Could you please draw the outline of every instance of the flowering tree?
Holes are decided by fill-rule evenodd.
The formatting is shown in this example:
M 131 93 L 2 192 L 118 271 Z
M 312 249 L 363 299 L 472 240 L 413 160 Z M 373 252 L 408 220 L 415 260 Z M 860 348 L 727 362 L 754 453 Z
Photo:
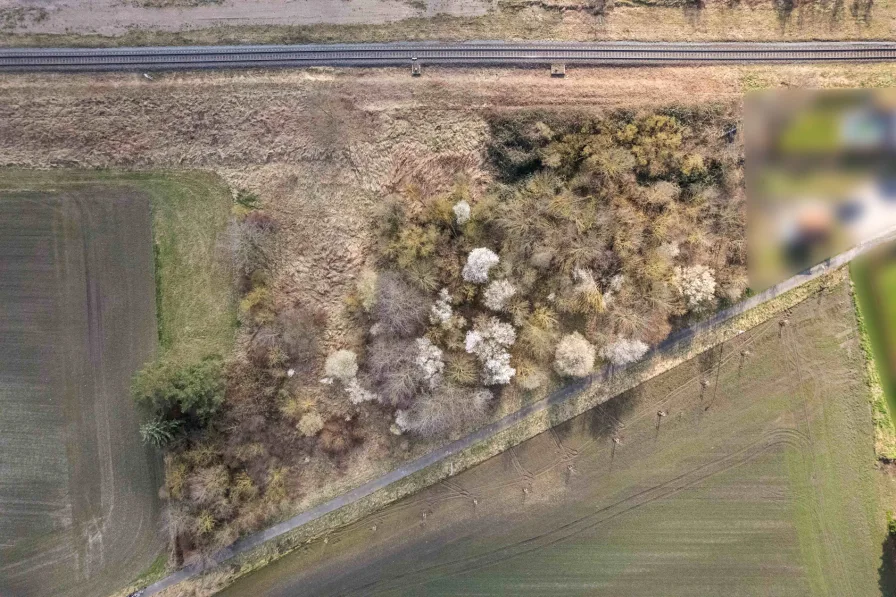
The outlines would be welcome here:
M 713 299 L 716 287 L 716 283 L 713 270 L 702 264 L 690 267 L 676 267 L 673 278 L 673 283 L 685 299 L 688 307 L 693 310 L 702 308 Z
M 434 388 L 440 384 L 445 364 L 443 358 L 443 351 L 432 343 L 428 338 L 423 337 L 416 340 L 416 346 L 418 351 L 416 362 L 422 372 L 424 379 L 430 388 Z
M 484 292 L 483 301 L 486 307 L 494 311 L 501 311 L 506 307 L 507 301 L 515 295 L 517 291 L 516 287 L 512 283 L 507 280 L 497 280 L 491 282 Z
M 453 212 L 455 215 L 456 222 L 458 225 L 462 225 L 469 221 L 471 214 L 471 207 L 464 199 L 453 206 Z
M 462 276 L 465 281 L 481 284 L 488 282 L 489 270 L 499 263 L 499 256 L 489 249 L 480 247 L 472 250 L 469 254 L 465 265 L 462 271 Z
M 583 377 L 591 373 L 594 367 L 595 355 L 595 347 L 590 343 L 578 332 L 574 332 L 563 337 L 558 344 L 556 349 L 554 366 L 556 371 L 562 375 L 577 377 Z
M 465 343 L 466 352 L 476 355 L 482 365 L 481 377 L 483 385 L 506 385 L 516 373 L 516 369 L 510 366 L 510 355 L 506 349 L 514 344 L 516 337 L 514 327 L 493 317 L 478 324 L 466 334 Z
M 620 366 L 639 360 L 648 350 L 648 345 L 641 341 L 632 339 L 621 339 L 604 347 L 601 351 L 601 356 L 615 365 Z
M 453 315 L 453 309 L 451 303 L 451 298 L 447 288 L 442 288 L 439 293 L 438 298 L 432 306 L 430 310 L 430 323 L 437 324 L 443 326 L 448 325 Z

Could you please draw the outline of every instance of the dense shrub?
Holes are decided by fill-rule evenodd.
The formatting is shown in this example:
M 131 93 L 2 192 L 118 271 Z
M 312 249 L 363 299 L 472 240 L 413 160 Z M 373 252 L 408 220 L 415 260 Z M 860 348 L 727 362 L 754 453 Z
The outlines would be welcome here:
M 181 422 L 177 421 L 166 420 L 160 417 L 157 417 L 140 425 L 140 433 L 142 441 L 157 448 L 161 448 L 165 447 L 174 441 Z
M 428 194 L 418 187 L 387 198 L 384 214 L 377 220 L 380 236 L 378 265 L 419 293 L 411 296 L 415 304 L 432 302 L 426 319 L 413 318 L 413 326 L 390 325 L 391 313 L 375 317 L 384 324 L 372 328 L 366 363 L 381 401 L 402 408 L 400 421 L 412 427 L 423 404 L 414 403 L 415 396 L 442 396 L 411 367 L 413 350 L 409 345 L 388 347 L 384 338 L 424 336 L 441 354 L 441 381 L 447 384 L 503 386 L 516 377 L 516 386 L 529 390 L 545 386 L 551 371 L 567 376 L 588 375 L 598 354 L 617 366 L 635 361 L 692 315 L 715 307 L 717 295 L 732 300 L 744 290 L 743 195 L 739 150 L 711 131 L 731 120 L 722 108 L 703 110 L 670 109 L 651 113 L 614 112 L 600 117 L 535 113 L 491 117 L 488 155 L 500 183 L 480 193 L 461 183 L 445 194 Z
M 376 319 L 384 331 L 403 337 L 408 337 L 418 333 L 427 320 L 429 304 L 420 291 L 405 282 L 401 275 L 392 271 L 387 271 L 379 275 L 374 310 Z
M 132 395 L 136 401 L 150 412 L 157 427 L 164 425 L 168 432 L 173 433 L 172 423 L 187 430 L 204 428 L 219 410 L 224 400 L 225 388 L 223 373 L 223 362 L 219 356 L 213 354 L 196 363 L 184 365 L 171 360 L 163 359 L 150 364 L 138 373 L 132 387 Z M 151 433 L 148 437 L 152 440 L 158 433 Z
M 563 337 L 558 344 L 556 349 L 554 366 L 556 371 L 564 376 L 581 377 L 589 375 L 594 368 L 595 354 L 595 348 L 579 332 L 574 332 Z
M 361 441 L 361 437 L 356 430 L 354 422 L 341 419 L 331 419 L 325 423 L 319 435 L 319 440 L 321 448 L 330 455 L 336 456 L 345 454 L 355 445 Z
M 324 428 L 324 421 L 320 414 L 316 412 L 309 412 L 302 416 L 297 426 L 298 429 L 303 435 L 308 437 L 317 435 Z

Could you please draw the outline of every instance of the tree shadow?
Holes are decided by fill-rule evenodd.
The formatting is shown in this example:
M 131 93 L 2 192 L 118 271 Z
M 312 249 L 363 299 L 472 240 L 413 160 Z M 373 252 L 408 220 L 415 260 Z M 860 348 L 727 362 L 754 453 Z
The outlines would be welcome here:
M 615 436 L 623 425 L 622 421 L 635 407 L 642 397 L 643 391 L 641 386 L 637 386 L 597 406 L 584 414 L 585 428 L 592 439 L 603 439 Z
M 889 534 L 882 545 L 882 549 L 881 564 L 879 568 L 879 587 L 882 596 L 891 596 L 896 595 L 896 537 Z
M 603 439 L 615 436 L 622 426 L 621 420 L 629 414 L 640 399 L 642 394 L 642 388 L 638 386 L 620 394 L 574 418 L 554 426 L 554 431 L 560 441 L 565 441 L 578 432 L 584 432 L 594 439 Z

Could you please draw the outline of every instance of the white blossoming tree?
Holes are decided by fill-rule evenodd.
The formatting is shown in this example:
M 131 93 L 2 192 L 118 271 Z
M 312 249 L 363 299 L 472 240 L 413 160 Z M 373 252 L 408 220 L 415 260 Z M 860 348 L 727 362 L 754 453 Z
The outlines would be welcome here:
M 704 307 L 714 298 L 716 283 L 713 270 L 703 265 L 697 265 L 689 267 L 676 267 L 673 277 L 673 283 L 684 298 L 689 309 L 698 310 Z
M 483 301 L 486 307 L 493 311 L 499 312 L 504 310 L 509 300 L 516 294 L 517 290 L 515 286 L 507 280 L 497 280 L 491 282 L 486 289 L 483 296 Z
M 515 329 L 510 325 L 492 317 L 484 323 L 477 324 L 474 329 L 468 332 L 465 339 L 465 348 L 468 353 L 476 355 L 482 366 L 481 378 L 483 385 L 507 385 L 517 371 L 510 364 L 510 355 L 506 349 L 514 344 L 516 337 Z
M 449 325 L 453 314 L 453 309 L 451 303 L 451 298 L 447 288 L 442 288 L 439 293 L 438 298 L 432 306 L 430 312 L 430 323 L 445 326 Z
M 418 351 L 416 362 L 423 374 L 424 379 L 430 388 L 434 388 L 440 384 L 445 364 L 443 358 L 443 351 L 432 343 L 428 338 L 423 337 L 416 340 L 416 346 Z
M 596 354 L 595 347 L 590 343 L 578 332 L 574 332 L 563 337 L 558 344 L 555 353 L 554 369 L 560 374 L 565 376 L 580 377 L 586 376 L 592 372 Z
M 353 351 L 342 349 L 330 354 L 325 362 L 324 369 L 326 376 L 322 382 L 331 384 L 334 379 L 342 383 L 351 403 L 356 404 L 376 400 L 378 396 L 363 387 L 357 377 L 358 368 L 357 355 Z
M 490 269 L 499 263 L 500 260 L 497 254 L 487 248 L 480 247 L 472 250 L 469 254 L 465 265 L 462 271 L 462 276 L 465 281 L 480 284 L 488 282 Z
M 468 202 L 464 200 L 461 200 L 453 206 L 453 212 L 455 215 L 456 223 L 459 225 L 463 225 L 470 220 L 471 214 L 471 208 Z
M 648 350 L 648 345 L 641 341 L 632 339 L 620 339 L 613 343 L 606 345 L 600 352 L 601 356 L 609 361 L 614 365 L 619 366 L 634 362 L 640 359 Z
M 377 394 L 368 390 L 362 386 L 358 379 L 355 377 L 348 381 L 345 386 L 345 390 L 352 404 L 360 404 L 360 403 L 373 401 L 378 398 Z

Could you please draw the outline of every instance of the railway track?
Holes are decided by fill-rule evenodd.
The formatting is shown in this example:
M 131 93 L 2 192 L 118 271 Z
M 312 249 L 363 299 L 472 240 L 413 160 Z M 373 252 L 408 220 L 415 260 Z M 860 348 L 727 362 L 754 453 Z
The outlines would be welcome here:
M 254 67 L 275 68 L 321 66 L 363 67 L 425 65 L 460 66 L 535 66 L 553 64 L 610 65 L 626 66 L 684 64 L 832 62 L 873 62 L 896 61 L 896 42 L 712 43 L 590 42 L 586 43 L 532 42 L 517 43 L 485 42 L 446 43 L 436 42 L 397 42 L 377 44 L 344 44 L 322 45 L 145 47 L 84 49 L 74 48 L 0 48 L 0 72 L 64 71 L 151 71 L 196 69 L 250 68 Z

